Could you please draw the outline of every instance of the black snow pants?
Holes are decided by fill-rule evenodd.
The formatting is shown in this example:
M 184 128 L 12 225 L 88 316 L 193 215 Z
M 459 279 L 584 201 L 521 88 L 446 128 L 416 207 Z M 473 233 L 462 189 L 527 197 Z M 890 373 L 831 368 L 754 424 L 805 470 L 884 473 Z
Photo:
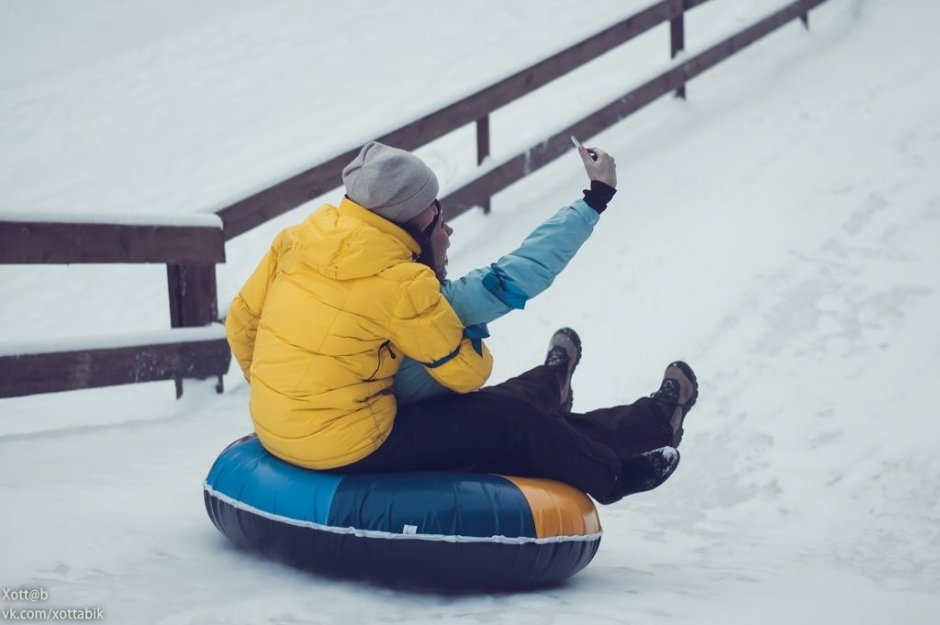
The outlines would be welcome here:
M 392 431 L 382 446 L 362 460 L 336 470 L 348 473 L 435 470 L 462 470 L 554 479 L 569 484 L 603 503 L 613 502 L 624 458 L 673 443 L 673 434 L 664 411 L 650 398 L 643 398 L 632 404 L 597 410 L 582 414 L 562 412 L 560 406 L 561 371 L 542 365 L 503 383 L 464 395 L 451 393 L 433 397 L 399 408 Z

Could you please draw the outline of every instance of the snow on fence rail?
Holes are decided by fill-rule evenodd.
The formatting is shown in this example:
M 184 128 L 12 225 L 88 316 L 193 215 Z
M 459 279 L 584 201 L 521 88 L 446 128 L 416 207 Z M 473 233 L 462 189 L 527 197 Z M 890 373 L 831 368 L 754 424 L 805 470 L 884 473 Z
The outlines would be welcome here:
M 478 165 L 490 155 L 489 114 L 661 24 L 668 22 L 672 62 L 660 73 L 600 109 L 549 136 L 546 140 L 512 157 L 481 167 L 471 178 L 443 199 L 449 219 L 478 205 L 489 211 L 490 197 L 569 151 L 569 135 L 588 139 L 670 92 L 684 98 L 687 83 L 708 69 L 793 20 L 800 19 L 808 29 L 810 11 L 827 0 L 798 0 L 787 4 L 762 20 L 690 57 L 676 58 L 685 48 L 684 13 L 711 0 L 662 0 L 594 35 L 465 98 L 377 138 L 382 141 L 411 151 L 469 123 L 476 124 Z M 218 320 L 214 262 L 224 262 L 224 242 L 231 239 L 337 187 L 343 167 L 356 155 L 358 148 L 340 154 L 216 212 L 222 228 L 191 223 L 186 225 L 70 224 L 0 218 L 0 263 L 167 262 L 171 312 L 171 327 L 204 326 Z M 0 394 L 42 392 L 41 385 L 15 381 L 6 375 L 14 357 L 20 359 L 14 366 L 59 376 L 91 367 L 80 355 L 89 353 L 97 366 L 115 371 L 93 375 L 65 376 L 71 381 L 53 390 L 145 381 L 139 373 L 118 373 L 116 369 L 133 369 L 136 353 L 153 379 L 176 379 L 179 397 L 182 377 L 220 376 L 228 369 L 228 357 L 221 365 L 224 337 L 206 342 L 192 354 L 179 342 L 174 349 L 149 345 L 38 354 L 0 357 Z M 190 367 L 191 361 L 201 359 L 205 367 Z
M 199 378 L 220 377 L 217 390 L 221 392 L 221 376 L 228 368 L 231 357 L 222 325 L 216 324 L 205 328 L 179 328 L 155 332 L 144 332 L 112 336 L 105 339 L 74 339 L 63 341 L 44 341 L 33 344 L 15 343 L 0 345 L 0 398 L 121 384 L 185 378 Z

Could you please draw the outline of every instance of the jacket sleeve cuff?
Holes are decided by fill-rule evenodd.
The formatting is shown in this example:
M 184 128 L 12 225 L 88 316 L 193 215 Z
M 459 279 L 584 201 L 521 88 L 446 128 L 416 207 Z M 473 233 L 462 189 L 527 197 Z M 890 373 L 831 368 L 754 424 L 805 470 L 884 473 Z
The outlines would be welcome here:
M 592 180 L 590 189 L 583 190 L 584 196 L 584 201 L 600 215 L 606 209 L 608 204 L 616 192 L 616 189 L 602 182 Z

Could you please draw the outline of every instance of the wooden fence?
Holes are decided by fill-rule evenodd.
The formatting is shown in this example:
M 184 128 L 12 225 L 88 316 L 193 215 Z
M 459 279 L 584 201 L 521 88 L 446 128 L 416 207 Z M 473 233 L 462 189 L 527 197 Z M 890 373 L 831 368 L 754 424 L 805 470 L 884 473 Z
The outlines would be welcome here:
M 809 28 L 809 12 L 826 0 L 800 0 L 792 2 L 741 31 L 688 58 L 675 59 L 685 49 L 685 12 L 712 0 L 663 0 L 580 42 L 463 99 L 379 137 L 379 141 L 411 151 L 470 123 L 476 124 L 478 164 L 490 155 L 490 114 L 659 25 L 669 22 L 670 53 L 674 60 L 660 74 L 521 153 L 482 168 L 480 175 L 443 198 L 450 219 L 478 205 L 488 211 L 491 196 L 571 150 L 569 135 L 590 138 L 670 92 L 685 98 L 687 83 L 705 71 L 796 18 Z M 172 328 L 202 326 L 218 320 L 214 263 L 224 262 L 224 242 L 338 187 L 342 169 L 357 154 L 358 148 L 337 155 L 309 169 L 217 211 L 222 228 L 171 226 L 136 226 L 0 222 L 0 263 L 167 262 Z M 140 381 L 140 373 L 115 356 L 112 367 L 108 350 L 91 350 L 98 355 L 90 356 L 101 368 L 125 371 L 96 376 L 68 376 L 63 373 L 86 367 L 74 353 L 33 354 L 28 357 L 0 355 L 0 396 Z M 172 354 L 163 353 L 170 347 L 138 346 L 138 353 L 152 354 L 162 365 L 148 369 L 159 379 L 176 379 L 179 396 L 182 377 L 222 376 L 228 365 L 228 353 L 221 338 L 197 347 L 182 341 Z M 27 368 L 38 378 L 56 371 L 62 383 L 40 388 L 13 381 L 12 370 Z M 187 368 L 192 361 L 202 365 Z
M 171 328 L 179 328 L 156 336 L 152 333 L 141 333 L 118 337 L 119 346 L 101 347 L 98 341 L 72 342 L 69 348 L 37 352 L 30 346 L 6 348 L 0 344 L 0 397 L 4 397 L 159 380 L 175 379 L 178 398 L 182 392 L 182 379 L 217 377 L 220 392 L 222 376 L 228 370 L 230 355 L 224 333 L 218 325 L 216 331 L 192 332 L 191 328 L 211 325 L 218 317 L 214 264 L 226 261 L 221 220 L 206 215 L 201 221 L 213 225 L 132 225 L 108 223 L 79 224 L 50 221 L 0 221 L 0 264 L 129 263 L 165 263 L 167 267 Z
M 477 124 L 477 163 L 489 156 L 489 115 L 496 110 L 567 74 L 607 52 L 666 22 L 670 22 L 670 50 L 673 57 L 684 50 L 684 12 L 713 0 L 664 0 L 540 62 L 439 110 L 375 139 L 408 150 L 420 147 L 470 123 Z M 808 12 L 826 0 L 800 0 L 789 4 L 767 17 L 668 70 L 522 153 L 510 158 L 444 198 L 449 219 L 475 206 L 487 207 L 491 196 L 570 150 L 569 136 L 573 134 L 584 140 L 613 125 L 662 96 L 672 92 L 683 96 L 686 83 L 718 63 L 789 22 L 800 18 L 808 28 Z M 218 211 L 223 221 L 226 241 L 339 186 L 342 168 L 358 154 L 357 148 L 335 156 L 307 170 Z

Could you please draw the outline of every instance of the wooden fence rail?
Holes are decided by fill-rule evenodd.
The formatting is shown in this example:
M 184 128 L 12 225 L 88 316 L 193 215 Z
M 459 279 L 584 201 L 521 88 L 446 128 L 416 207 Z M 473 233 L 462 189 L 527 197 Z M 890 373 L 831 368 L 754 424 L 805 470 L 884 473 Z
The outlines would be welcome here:
M 139 225 L 14 221 L 3 221 L 0 214 L 0 264 L 144 263 L 213 264 L 225 261 L 224 238 L 221 228 L 202 226 Z
M 476 125 L 478 166 L 490 155 L 490 114 L 656 27 L 668 23 L 671 63 L 663 72 L 520 154 L 483 166 L 479 175 L 443 198 L 449 219 L 476 206 L 489 210 L 491 196 L 571 150 L 569 135 L 590 138 L 668 93 L 685 98 L 687 83 L 718 63 L 791 21 L 798 19 L 808 28 L 810 11 L 827 0 L 798 0 L 687 59 L 678 56 L 685 51 L 685 13 L 711 0 L 662 0 L 594 35 L 465 98 L 377 138 L 383 142 L 411 151 L 472 122 Z M 201 327 L 218 320 L 215 263 L 225 262 L 224 242 L 338 187 L 342 169 L 358 153 L 358 146 L 217 211 L 219 222 L 216 226 L 167 225 L 71 224 L 4 220 L 0 214 L 0 264 L 43 263 L 132 263 L 153 262 L 166 263 L 172 328 Z M 216 338 L 100 349 L 95 348 L 39 354 L 0 355 L 0 397 L 156 379 L 176 379 L 179 397 L 182 377 L 220 377 L 228 368 L 229 354 L 222 335 Z
M 221 377 L 228 369 L 231 357 L 222 326 L 211 328 L 182 328 L 165 331 L 166 342 L 156 342 L 147 334 L 128 337 L 127 346 L 101 347 L 92 342 L 82 345 L 72 345 L 68 348 L 38 353 L 16 353 L 0 355 L 0 398 L 133 383 L 186 378 L 218 378 L 221 385 Z

